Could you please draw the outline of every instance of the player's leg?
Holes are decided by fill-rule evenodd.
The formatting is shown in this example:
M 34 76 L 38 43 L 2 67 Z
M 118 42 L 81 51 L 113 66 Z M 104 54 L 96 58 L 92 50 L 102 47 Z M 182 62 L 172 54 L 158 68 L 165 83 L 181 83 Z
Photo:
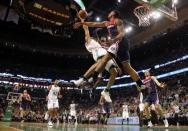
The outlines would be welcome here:
M 95 74 L 95 71 L 97 67 L 98 66 L 102 63 L 103 59 L 105 56 L 106 52 L 104 53 L 105 52 L 100 50 L 98 51 L 99 53 L 97 54 L 100 54 L 101 51 L 101 55 L 98 57 L 100 57 L 96 62 L 96 63 L 91 66 L 86 72 L 83 76 L 83 77 L 76 81 L 73 81 L 76 86 L 80 86 L 81 85 L 86 81 L 92 81 L 90 79 L 93 74 Z M 94 88 L 97 87 L 97 86 L 99 82 L 97 83 L 96 79 L 95 82 Z M 97 77 L 98 79 L 99 73 L 96 73 L 98 74 Z
M 123 117 L 122 126 L 125 119 L 127 122 L 127 126 L 129 123 L 129 115 L 128 111 L 124 111 L 123 113 Z
M 137 110 L 138 110 L 139 119 L 140 123 L 140 126 L 143 126 L 144 114 L 144 104 L 142 103 L 140 103 Z
M 125 71 L 130 75 L 134 82 L 135 81 L 139 87 L 141 87 L 143 84 L 138 74 L 137 73 L 132 67 L 129 61 L 126 61 L 122 62 L 123 67 L 124 71 Z
M 83 82 L 87 82 L 89 78 L 89 76 L 91 76 L 94 72 L 97 65 L 97 62 L 91 66 L 86 72 L 83 76 L 83 77 L 80 78 L 80 79 L 73 81 L 72 82 L 78 87 L 83 84 L 85 83 Z
M 114 84 L 116 76 L 118 75 L 118 71 L 117 71 L 116 67 L 112 67 L 111 69 L 110 67 L 109 73 L 110 75 L 109 80 L 107 84 L 106 89 L 110 89 L 113 84 Z
M 96 63 L 91 66 L 86 72 L 83 77 L 86 78 L 88 78 L 88 76 L 91 76 L 94 72 L 98 63 L 100 62 L 100 58 Z
M 46 111 L 44 119 L 47 121 L 49 117 L 49 113 L 50 112 Z
M 125 120 L 125 111 L 123 111 L 122 114 L 123 119 L 122 120 L 122 126 Z
M 122 42 L 119 45 L 119 49 L 117 53 L 117 58 L 118 56 L 117 61 L 119 64 L 120 62 L 123 69 L 123 71 L 128 73 L 131 77 L 133 80 L 134 81 L 136 82 L 139 87 L 142 87 L 140 86 L 144 85 L 141 80 L 139 76 L 135 70 L 133 68 L 130 63 L 130 55 L 129 50 L 130 46 L 129 48 L 130 44 L 129 42 L 125 37 Z
M 159 123 L 158 118 L 158 117 L 154 104 L 153 103 L 150 107 L 150 109 L 151 119 L 152 119 L 154 123 L 152 124 L 156 124 L 155 125 Z
M 77 119 L 76 110 L 73 110 L 72 113 L 72 122 L 73 124 L 77 124 Z
M 109 63 L 107 62 L 113 58 L 111 54 L 109 52 L 104 56 L 103 56 L 100 62 L 101 63 L 98 63 L 95 70 L 93 74 L 93 78 L 95 82 L 96 81 L 99 74 L 104 71 L 105 68 L 107 63 Z
M 48 126 L 53 126 L 52 120 L 51 120 L 53 117 L 53 101 L 52 100 L 48 100 L 48 103 L 47 104 L 49 117 L 48 118 Z
M 94 83 L 93 88 L 96 89 L 99 85 L 100 87 L 100 85 L 103 81 L 103 77 L 101 72 L 98 76 L 98 78 L 96 82 Z
M 179 125 L 179 114 L 177 113 L 176 112 L 174 116 L 176 124 L 178 127 Z
M 93 81 L 96 82 L 100 73 L 103 73 L 101 72 L 105 69 L 106 65 L 107 64 L 109 60 L 113 58 L 113 54 L 116 54 L 117 52 L 117 45 L 113 44 L 115 45 L 113 45 L 109 48 L 108 52 L 104 49 L 103 48 L 99 48 L 94 54 L 93 52 L 93 57 L 96 62 L 97 63 L 93 65 L 84 75 L 81 81 L 84 81 L 85 78 L 86 82 L 88 80 L 93 76 Z M 114 49 L 115 47 L 115 51 Z
M 24 121 L 25 114 L 25 110 L 22 108 L 21 107 L 20 113 L 21 123 L 25 122 Z
M 148 127 L 152 127 L 151 119 L 150 108 L 149 109 L 150 105 L 148 102 L 145 102 L 144 105 L 144 112 L 146 116 L 147 122 L 148 120 Z
M 56 100 L 54 100 L 54 118 L 56 119 L 57 123 L 56 123 L 58 127 L 59 123 L 59 118 L 58 114 L 59 108 L 59 104 L 58 99 Z
M 169 126 L 168 121 L 165 117 L 163 110 L 160 104 L 155 104 L 155 109 L 157 113 L 163 120 L 165 127 L 168 127 Z
M 53 116 L 53 108 L 49 108 L 48 111 L 49 115 L 48 120 L 48 126 L 53 126 L 52 120 Z
M 118 70 L 116 66 L 116 65 L 113 60 L 109 60 L 106 65 L 105 68 L 109 73 L 110 75 L 109 80 L 107 84 L 107 86 L 104 91 L 108 91 L 113 84 L 114 84 L 116 76 L 118 75 Z M 98 53 L 101 57 L 102 56 L 108 52 L 104 49 L 99 49 L 97 55 Z M 101 81 L 100 76 L 98 76 L 98 79 L 96 83 L 95 81 L 95 86 L 93 87 L 97 87 Z M 96 63 L 100 64 L 101 62 L 101 60 L 100 60 Z
M 102 56 L 103 56 L 100 61 L 100 63 L 99 61 L 95 69 L 94 73 L 91 74 L 85 77 L 87 79 L 88 79 L 93 76 L 94 83 L 95 81 L 96 83 L 99 74 L 105 69 L 106 65 L 108 62 L 110 60 L 114 57 L 116 56 L 118 47 L 117 44 L 112 44 L 114 45 L 110 46 L 107 52 L 106 51 L 105 49 L 100 49 L 97 51 L 100 55 L 97 54 L 97 56 L 98 58 Z
M 109 80 L 106 87 L 101 93 L 101 94 L 108 103 L 109 101 L 109 103 L 113 101 L 111 100 L 109 90 L 114 83 L 115 81 L 115 79 L 118 74 L 118 72 L 116 68 L 113 64 L 112 60 L 111 60 L 109 61 L 108 62 L 106 66 L 106 70 L 109 71 L 110 76 L 109 79 Z
M 142 127 L 144 122 L 144 111 L 142 110 L 141 112 L 140 107 L 140 103 L 139 106 L 137 108 L 137 114 L 139 118 L 139 123 L 140 127 Z
M 59 108 L 54 108 L 54 119 L 56 119 L 56 123 L 58 127 L 59 124 L 59 119 L 58 112 Z
M 20 108 L 20 115 L 21 123 L 23 123 L 25 118 L 26 110 L 26 104 L 21 103 Z
M 74 121 L 76 126 L 78 123 L 76 111 L 75 112 L 74 117 L 75 119 Z

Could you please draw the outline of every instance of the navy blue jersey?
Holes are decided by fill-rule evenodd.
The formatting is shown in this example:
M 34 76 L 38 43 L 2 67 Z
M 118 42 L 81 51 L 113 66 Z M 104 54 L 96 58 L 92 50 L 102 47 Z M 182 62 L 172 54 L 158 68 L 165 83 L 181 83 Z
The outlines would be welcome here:
M 25 109 L 29 108 L 30 101 L 27 100 L 26 97 L 29 97 L 29 94 L 23 94 L 21 103 L 20 104 L 21 108 L 25 110 Z
M 155 82 L 151 77 L 146 77 L 148 78 L 144 79 L 144 83 L 146 86 L 148 93 L 149 94 L 157 94 L 158 93 L 157 90 L 157 86 Z
M 158 93 L 157 88 L 157 86 L 155 82 L 152 78 L 151 76 L 149 77 L 147 77 L 144 81 L 145 86 L 146 84 L 147 92 L 148 96 L 146 97 L 145 101 L 149 103 L 150 104 L 155 104 L 159 103 Z
M 110 103 L 106 102 L 104 102 L 104 104 L 102 106 L 102 113 L 105 113 L 103 114 L 107 113 L 111 113 L 111 108 Z

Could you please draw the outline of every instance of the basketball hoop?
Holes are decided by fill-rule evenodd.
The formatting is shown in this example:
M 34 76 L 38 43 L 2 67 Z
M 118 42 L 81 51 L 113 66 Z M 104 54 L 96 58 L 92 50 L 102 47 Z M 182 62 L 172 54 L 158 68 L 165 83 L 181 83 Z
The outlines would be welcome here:
M 151 9 L 151 7 L 146 5 L 142 5 L 137 7 L 134 9 L 134 13 L 135 15 L 139 20 L 139 26 L 145 27 L 150 26 L 151 22 L 150 19 L 151 19 L 150 15 Z

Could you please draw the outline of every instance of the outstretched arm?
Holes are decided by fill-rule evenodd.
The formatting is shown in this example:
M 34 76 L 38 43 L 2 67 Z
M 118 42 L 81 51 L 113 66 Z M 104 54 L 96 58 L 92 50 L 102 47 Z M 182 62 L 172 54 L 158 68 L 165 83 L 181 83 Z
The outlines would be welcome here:
M 85 34 L 85 39 L 86 43 L 90 43 L 91 39 L 90 33 L 88 27 L 89 26 L 83 25 L 83 27 Z
M 82 22 L 82 24 L 87 26 L 90 27 L 105 27 L 106 25 L 106 21 L 102 21 L 104 22 Z
M 77 28 L 83 25 L 90 27 L 105 27 L 107 22 L 105 21 L 103 22 L 78 22 L 74 24 L 74 28 Z
M 154 81 L 159 87 L 164 88 L 166 85 L 164 83 L 160 83 L 156 78 L 157 77 L 151 76 L 153 77 L 151 77 L 153 81 L 154 79 Z

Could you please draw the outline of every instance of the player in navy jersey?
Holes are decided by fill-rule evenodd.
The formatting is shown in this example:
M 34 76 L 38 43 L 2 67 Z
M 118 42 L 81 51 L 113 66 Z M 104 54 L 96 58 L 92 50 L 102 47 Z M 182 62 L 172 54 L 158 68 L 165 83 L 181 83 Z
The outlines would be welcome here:
M 114 58 L 119 60 L 116 62 L 121 64 L 119 65 L 122 67 L 123 71 L 126 71 L 137 84 L 140 88 L 143 84 L 140 78 L 135 70 L 131 67 L 130 63 L 129 46 L 129 42 L 125 36 L 124 38 L 125 33 L 125 29 L 123 23 L 123 22 L 119 17 L 119 12 L 115 10 L 114 10 L 110 12 L 108 16 L 108 21 L 98 22 L 79 22 L 74 25 L 75 28 L 77 28 L 82 25 L 85 25 L 91 27 L 105 27 L 108 29 L 109 35 L 111 39 L 106 42 L 106 46 L 107 44 L 109 47 L 106 55 L 102 58 L 100 63 L 99 63 L 95 69 L 95 72 L 87 76 L 85 76 L 85 79 L 89 79 L 92 76 L 95 82 L 97 80 L 97 76 L 103 71 L 108 61 Z M 107 88 L 105 88 L 104 91 L 105 92 L 104 96 L 108 97 L 109 93 Z
M 20 104 L 20 114 L 21 122 L 24 122 L 24 118 L 27 114 L 30 107 L 31 98 L 27 91 L 28 90 L 24 90 L 22 94 L 21 94 L 19 98 Z
M 156 113 L 162 118 L 166 128 L 167 126 L 168 128 L 168 123 L 167 119 L 166 119 L 161 106 L 159 103 L 159 100 L 157 87 L 159 87 L 163 88 L 167 85 L 165 83 L 161 83 L 153 76 L 151 76 L 149 71 L 145 71 L 145 77 L 144 82 L 145 86 L 145 90 L 147 90 L 147 94 L 144 104 L 144 111 L 146 115 L 146 117 L 148 120 L 148 127 L 152 127 L 152 124 L 150 118 L 151 118 L 150 109 L 151 106 L 154 106 Z

